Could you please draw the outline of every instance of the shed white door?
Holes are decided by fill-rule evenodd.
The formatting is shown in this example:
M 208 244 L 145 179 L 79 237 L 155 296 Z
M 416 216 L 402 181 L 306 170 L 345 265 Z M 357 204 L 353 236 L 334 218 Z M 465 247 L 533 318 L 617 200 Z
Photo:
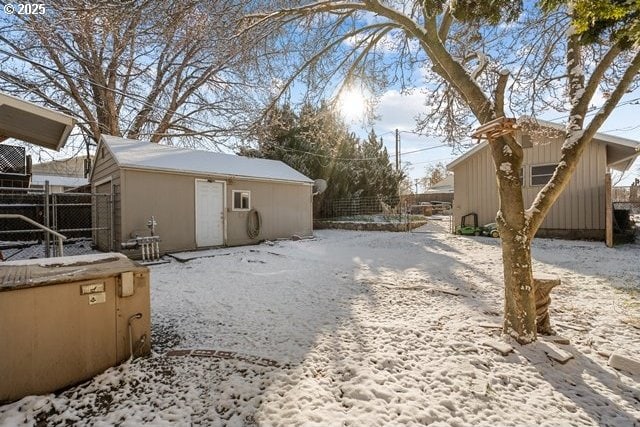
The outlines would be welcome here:
M 223 184 L 218 182 L 196 181 L 195 220 L 196 243 L 198 247 L 215 246 L 224 245 L 223 228 Z

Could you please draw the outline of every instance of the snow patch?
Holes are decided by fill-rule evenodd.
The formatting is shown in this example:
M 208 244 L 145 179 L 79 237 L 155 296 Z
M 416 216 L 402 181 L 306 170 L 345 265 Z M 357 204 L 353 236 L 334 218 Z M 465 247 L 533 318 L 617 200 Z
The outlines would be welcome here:
M 536 213 L 540 211 L 534 206 L 531 207 L 525 210 L 524 213 L 525 218 L 527 221 L 531 220 L 535 212 Z
M 504 172 L 508 174 L 510 174 L 512 171 L 511 163 L 507 162 L 503 162 L 500 166 L 499 169 Z
M 22 260 L 7 261 L 0 264 L 3 266 L 38 265 L 42 267 L 55 266 L 67 266 L 79 264 L 86 264 L 97 263 L 102 261 L 118 259 L 127 259 L 127 257 L 120 253 L 112 252 L 114 253 L 100 253 L 70 256 L 47 258 L 26 259 Z

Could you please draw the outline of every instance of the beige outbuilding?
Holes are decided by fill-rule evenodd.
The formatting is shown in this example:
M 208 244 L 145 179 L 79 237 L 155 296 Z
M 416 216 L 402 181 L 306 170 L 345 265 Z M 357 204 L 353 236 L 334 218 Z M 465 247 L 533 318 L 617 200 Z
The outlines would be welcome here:
M 612 225 L 607 223 L 606 200 L 612 188 L 606 177 L 611 170 L 626 171 L 640 153 L 640 142 L 601 133 L 597 133 L 592 142 L 587 147 L 568 186 L 552 207 L 537 234 L 538 237 L 582 238 L 604 240 L 605 230 Z M 487 141 L 479 144 L 446 167 L 454 173 L 454 199 L 453 206 L 454 224 L 460 224 L 461 217 L 470 213 L 477 213 L 479 225 L 495 222 L 499 198 L 494 164 Z M 560 159 L 564 128 L 558 124 L 537 120 L 541 127 L 538 132 L 518 135 L 524 149 L 523 167 L 521 171 L 523 192 L 526 205 L 530 205 L 539 191 L 550 179 Z
M 206 151 L 193 150 L 103 135 L 98 146 L 91 176 L 92 192 L 113 194 L 111 224 L 103 224 L 110 232 L 96 234 L 95 239 L 99 249 L 123 251 L 121 243 L 143 236 L 149 236 L 151 232 L 148 226 L 152 217 L 157 222 L 153 232 L 160 237 L 160 252 L 184 251 L 210 247 L 243 245 L 265 240 L 312 235 L 312 180 L 280 161 L 252 158 Z

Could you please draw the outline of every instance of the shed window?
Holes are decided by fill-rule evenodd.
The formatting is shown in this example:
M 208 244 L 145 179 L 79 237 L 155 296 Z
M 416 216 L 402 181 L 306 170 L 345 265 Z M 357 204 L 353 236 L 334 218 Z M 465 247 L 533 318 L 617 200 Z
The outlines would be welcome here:
M 531 185 L 534 186 L 545 185 L 551 178 L 558 164 L 552 164 L 548 165 L 532 166 L 531 169 Z
M 242 190 L 232 190 L 233 200 L 233 210 L 240 211 L 250 210 L 250 191 Z

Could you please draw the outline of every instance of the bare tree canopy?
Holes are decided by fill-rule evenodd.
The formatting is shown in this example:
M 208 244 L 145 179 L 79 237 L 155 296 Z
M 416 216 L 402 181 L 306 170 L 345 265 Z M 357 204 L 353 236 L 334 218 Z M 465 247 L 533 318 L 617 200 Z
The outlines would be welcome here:
M 523 149 L 511 134 L 488 140 L 495 165 L 500 201 L 497 222 L 502 242 L 505 288 L 504 331 L 524 344 L 536 340 L 535 291 L 533 286 L 530 247 L 532 239 L 552 205 L 567 185 L 586 146 L 626 93 L 637 87 L 640 56 L 636 43 L 639 18 L 637 2 L 603 1 L 600 8 L 590 8 L 588 1 L 550 1 L 539 4 L 517 1 L 426 0 L 366 0 L 290 2 L 278 0 L 267 4 L 244 21 L 244 31 L 258 40 L 275 40 L 274 45 L 292 44 L 294 48 L 283 63 L 296 68 L 282 83 L 282 93 L 299 81 L 320 92 L 340 83 L 367 85 L 373 93 L 392 84 L 404 87 L 421 86 L 425 97 L 425 113 L 418 121 L 419 130 L 445 137 L 454 143 L 468 136 L 472 127 L 505 116 L 537 115 L 549 109 L 565 112 L 567 120 L 560 161 L 551 180 L 541 189 L 531 206 L 525 206 L 519 177 L 524 155 Z M 274 68 L 273 62 L 264 68 Z
M 425 189 L 430 187 L 440 182 L 446 178 L 449 173 L 446 168 L 445 164 L 441 162 L 435 163 L 437 164 L 430 165 L 425 168 L 425 176 L 420 179 L 420 183 Z
M 249 120 L 249 115 L 255 110 L 254 103 L 248 101 L 256 89 L 245 76 L 238 39 L 233 36 L 235 23 L 242 11 L 242 7 L 229 0 L 212 2 L 157 0 L 111 1 L 53 0 L 45 3 L 45 13 L 30 15 L 5 15 L 0 18 L 0 89 L 54 108 L 76 117 L 84 134 L 95 141 L 103 134 L 149 139 L 154 142 L 165 140 L 174 143 L 195 143 L 232 136 Z

